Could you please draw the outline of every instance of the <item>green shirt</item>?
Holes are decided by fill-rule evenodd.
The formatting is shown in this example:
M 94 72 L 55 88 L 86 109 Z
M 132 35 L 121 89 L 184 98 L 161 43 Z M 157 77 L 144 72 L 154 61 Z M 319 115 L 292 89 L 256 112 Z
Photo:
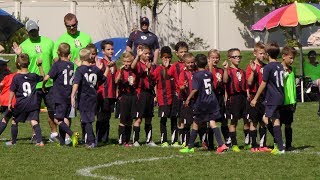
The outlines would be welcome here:
M 53 58 L 59 57 L 58 56 L 57 51 L 60 44 L 64 42 L 64 43 L 68 43 L 70 46 L 71 57 L 70 61 L 72 62 L 76 59 L 80 60 L 79 57 L 79 51 L 83 48 L 84 48 L 89 44 L 91 43 L 91 38 L 88 34 L 78 31 L 75 35 L 71 35 L 66 32 L 61 36 L 58 39 L 55 43 L 54 45 L 53 54 Z
M 304 60 L 303 67 L 305 76 L 308 76 L 312 79 L 310 80 L 315 80 L 320 78 L 320 65 L 314 66 L 311 64 L 305 61 Z
M 296 102 L 296 90 L 295 75 L 296 71 L 294 67 L 292 67 L 292 72 L 287 74 L 284 78 L 284 105 L 295 104 Z
M 31 41 L 30 38 L 27 39 L 22 43 L 20 45 L 22 52 L 28 54 L 30 59 L 30 64 L 28 68 L 31 73 L 35 73 L 39 75 L 40 75 L 40 72 L 38 67 L 36 63 L 39 58 L 42 59 L 42 66 L 45 74 L 47 74 L 51 68 L 53 60 L 52 55 L 52 51 L 54 46 L 54 42 L 50 39 L 46 37 L 42 36 L 41 35 L 39 39 L 35 41 Z M 53 84 L 53 82 L 54 81 L 50 80 L 46 83 L 46 87 L 51 87 Z M 36 87 L 37 88 L 42 88 L 42 82 L 39 82 Z

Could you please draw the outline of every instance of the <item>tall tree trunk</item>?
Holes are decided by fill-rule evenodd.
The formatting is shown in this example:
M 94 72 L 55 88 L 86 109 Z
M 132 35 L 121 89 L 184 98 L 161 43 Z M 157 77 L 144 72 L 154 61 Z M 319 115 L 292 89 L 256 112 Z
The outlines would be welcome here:
M 159 4 L 159 0 L 154 0 L 152 8 L 152 30 L 156 35 L 156 29 L 157 25 L 156 27 L 157 21 L 157 8 Z

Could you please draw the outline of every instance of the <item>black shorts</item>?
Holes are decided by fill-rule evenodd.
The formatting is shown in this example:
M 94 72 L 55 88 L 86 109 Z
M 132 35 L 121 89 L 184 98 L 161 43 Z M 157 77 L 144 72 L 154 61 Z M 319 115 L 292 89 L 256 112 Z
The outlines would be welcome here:
M 158 117 L 163 117 L 167 118 L 178 117 L 178 111 L 175 109 L 172 108 L 176 105 L 173 104 L 171 105 L 165 105 L 159 106 L 158 111 Z
M 143 91 L 138 95 L 137 105 L 138 107 L 138 112 L 137 117 L 140 118 L 149 118 L 153 117 L 154 105 L 154 96 L 151 92 Z
M 116 100 L 115 98 L 108 98 L 102 99 L 98 98 L 97 105 L 97 112 L 106 112 L 112 114 L 110 113 L 114 112 L 114 107 Z
M 133 94 L 131 95 L 122 95 L 120 99 L 120 113 L 119 115 L 120 121 L 122 124 L 129 125 L 132 121 L 133 119 L 137 118 L 137 113 L 138 115 L 137 108 L 137 94 Z
M 272 120 L 279 119 L 280 117 L 280 105 L 265 105 L 265 116 L 271 119 Z
M 251 100 L 247 101 L 247 107 L 248 119 L 250 119 L 253 123 L 257 123 L 262 122 L 263 116 L 265 113 L 265 108 L 263 104 L 263 98 L 259 98 L 256 103 L 255 107 L 253 107 L 250 105 L 250 101 Z
M 95 114 L 97 113 L 90 111 L 80 111 L 80 116 L 81 116 L 80 120 L 81 118 L 81 123 L 91 123 L 95 121 Z
M 186 107 L 184 106 L 183 105 L 181 109 L 180 120 L 182 120 L 185 125 L 190 125 L 192 124 L 194 120 L 193 115 L 193 113 L 194 115 L 193 110 L 191 105 L 190 105 Z
M 212 120 L 216 121 L 217 119 L 221 119 L 221 115 L 220 111 L 216 111 L 216 112 L 209 113 L 203 112 L 194 112 L 193 117 L 195 122 L 197 122 L 199 124 L 206 122 L 208 122 Z
M 21 112 L 17 113 L 13 112 L 14 118 L 14 120 L 17 124 L 17 122 L 22 122 L 34 120 L 39 121 L 39 112 L 41 111 L 37 110 L 34 110 L 36 111 L 26 112 Z
M 181 112 L 182 102 L 177 95 L 173 95 L 172 98 L 172 103 L 171 107 L 172 105 L 171 110 L 171 115 L 174 117 L 179 117 Z M 173 116 L 174 115 L 176 114 L 176 116 Z
M 228 117 L 232 120 L 238 120 L 242 118 L 245 122 L 247 119 L 247 115 L 246 108 L 247 100 L 245 95 L 243 94 L 238 94 L 236 95 L 231 95 L 228 99 L 226 105 L 228 108 L 229 106 L 229 113 L 230 117 Z
M 59 104 L 55 103 L 54 114 L 54 118 L 60 121 L 63 121 L 65 117 L 66 118 L 69 118 L 70 113 L 71 109 L 71 104 Z
M 46 88 L 46 93 L 43 92 L 42 89 L 36 89 L 37 97 L 38 107 L 41 107 L 42 99 L 43 99 L 48 111 L 54 111 L 55 104 L 54 101 L 52 94 L 51 88 Z
M 295 111 L 295 105 L 293 104 L 289 104 L 291 105 L 284 105 L 280 107 L 280 120 L 281 124 L 292 124 L 293 120 L 293 116 Z

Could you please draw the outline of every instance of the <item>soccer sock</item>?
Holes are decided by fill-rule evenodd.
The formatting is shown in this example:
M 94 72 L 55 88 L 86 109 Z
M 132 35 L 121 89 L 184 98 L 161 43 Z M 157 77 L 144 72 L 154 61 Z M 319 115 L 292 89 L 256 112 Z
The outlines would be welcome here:
M 133 129 L 133 138 L 134 142 L 138 142 L 139 140 L 140 131 L 140 127 L 138 126 L 134 126 Z
M 219 147 L 223 145 L 223 143 L 221 135 L 219 128 L 215 127 L 217 128 L 212 128 L 212 131 L 214 134 Z
M 72 130 L 70 128 L 66 123 L 62 121 L 59 126 L 59 128 L 60 128 L 71 137 L 73 134 Z
M 207 134 L 208 138 L 207 143 L 208 141 L 208 148 L 212 150 L 213 148 L 214 150 L 214 146 L 213 137 L 214 133 L 212 128 L 208 128 Z
M 102 138 L 102 142 L 107 142 L 109 139 L 110 125 L 110 118 L 108 118 L 106 124 L 106 125 L 105 129 L 106 127 L 105 131 L 106 129 L 105 133 Z M 131 125 L 130 127 L 130 131 L 129 131 L 130 133 L 129 140 L 131 136 Z
M 90 145 L 95 142 L 95 139 L 93 131 L 92 123 L 85 123 L 85 131 L 87 135 L 87 144 Z
M 180 129 L 178 128 L 179 133 L 180 141 L 181 144 L 185 142 L 184 139 L 185 135 L 184 134 L 184 129 Z
M 172 144 L 177 142 L 178 140 L 179 134 L 179 130 L 176 126 L 176 128 L 172 133 L 171 142 Z
M 267 146 L 266 143 L 267 133 L 266 135 L 267 131 L 267 128 L 264 126 L 259 128 L 260 142 L 260 147 L 266 147 Z
M 278 146 L 278 148 L 281 152 L 283 149 L 283 142 L 282 137 L 281 126 L 274 126 L 273 131 L 274 131 L 274 135 Z
M 167 142 L 167 127 L 166 129 L 167 118 L 161 117 L 160 121 L 160 125 L 161 139 L 161 143 L 166 142 Z
M 250 144 L 250 140 L 249 136 L 251 136 L 249 134 L 250 130 L 249 129 L 245 129 L 243 130 L 245 139 L 244 141 L 246 145 Z
M 150 124 L 145 124 L 145 128 L 146 138 L 146 143 L 150 143 L 148 142 L 152 141 L 152 125 Z
M 120 144 L 124 144 L 125 142 L 125 126 L 123 126 L 119 125 L 118 131 L 119 137 L 119 141 L 118 139 L 119 143 Z
M 131 132 L 132 126 L 126 125 L 125 128 L 125 142 L 128 143 L 130 142 Z
M 6 128 L 7 127 L 7 123 L 5 123 L 1 121 L 0 124 L 0 136 Z
M 171 119 L 170 117 L 171 123 L 171 134 L 174 134 L 174 131 L 178 132 L 177 131 L 177 118 L 176 117 L 172 117 Z
M 98 119 L 96 123 L 96 128 L 97 142 L 101 142 L 102 132 L 103 131 L 102 128 L 103 123 L 101 123 L 100 119 L 99 121 L 99 116 L 97 119 Z
M 66 133 L 61 127 L 60 125 L 59 127 L 59 140 L 61 145 L 65 145 L 65 137 Z
M 228 126 L 221 126 L 221 131 L 225 141 L 227 141 L 227 140 L 229 137 L 229 130 Z
M 229 133 L 231 140 L 232 145 L 237 145 L 237 143 L 236 132 L 229 132 Z
M 190 130 L 190 126 L 191 125 L 187 126 L 184 128 L 185 134 L 185 141 L 186 143 L 190 141 L 189 140 L 191 134 L 189 133 L 191 133 Z
M 18 132 L 18 125 L 16 124 L 12 124 L 11 129 L 12 143 L 12 144 L 16 144 Z
M 205 138 L 206 132 L 206 127 L 200 127 L 198 131 L 199 137 L 201 142 L 205 142 L 206 140 L 206 136 Z
M 85 133 L 86 135 L 85 127 L 85 123 L 81 123 L 82 137 L 83 142 L 85 139 Z
M 292 147 L 292 128 L 290 127 L 285 127 L 285 132 L 286 144 L 286 148 Z
M 190 137 L 188 143 L 188 148 L 190 149 L 194 147 L 194 143 L 197 136 L 198 132 L 197 130 L 192 129 L 190 135 Z
M 258 147 L 256 139 L 257 137 L 257 130 L 253 130 L 251 131 L 250 132 L 250 137 L 252 148 L 257 148 Z
M 274 140 L 274 143 L 276 143 L 276 137 L 275 139 L 274 129 L 272 123 L 269 123 L 267 126 L 268 131 L 269 131 L 272 136 Z
M 42 142 L 42 138 L 41 129 L 39 124 L 37 124 L 33 126 L 34 131 L 36 136 L 37 143 L 38 143 Z

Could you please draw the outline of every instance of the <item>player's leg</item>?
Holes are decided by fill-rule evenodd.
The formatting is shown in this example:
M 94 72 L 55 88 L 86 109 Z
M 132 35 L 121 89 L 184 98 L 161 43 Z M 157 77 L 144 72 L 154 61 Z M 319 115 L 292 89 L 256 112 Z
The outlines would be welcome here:
M 9 111 L 7 107 L 2 107 L 2 116 L 0 124 L 0 136 L 3 133 L 7 126 L 8 121 L 11 119 L 12 115 L 13 115 L 11 111 Z
M 43 89 L 38 89 L 36 90 L 41 92 L 39 92 L 40 96 L 39 100 L 40 106 L 41 104 L 42 99 L 43 99 L 48 111 L 48 121 L 50 128 L 51 133 L 50 136 L 50 141 L 55 141 L 59 140 L 56 138 L 58 137 L 57 126 L 54 122 L 54 101 L 50 89 L 51 91 L 51 88 L 47 88 L 47 92 L 45 93 L 41 90 Z
M 198 126 L 197 122 L 194 121 L 192 124 L 192 129 L 190 135 L 189 141 L 188 142 L 188 146 L 180 150 L 181 153 L 194 153 L 194 143 L 196 138 L 198 134 Z
M 280 118 L 279 107 L 280 106 L 266 106 L 266 117 L 268 117 L 272 120 L 274 136 L 277 146 L 271 153 L 276 154 L 280 154 L 284 153 L 284 149 L 282 137 L 281 124 L 279 118 Z
M 179 138 L 178 130 L 177 121 L 177 117 L 172 117 L 170 118 L 171 122 L 171 145 L 173 146 L 178 145 L 178 136 Z
M 216 124 L 216 121 L 212 119 L 212 118 L 216 116 L 211 116 L 213 117 L 208 117 L 211 119 L 213 120 L 210 120 L 209 122 L 209 126 L 214 135 L 218 145 L 218 147 L 216 151 L 216 153 L 221 153 L 229 148 L 223 143 L 223 142 L 220 130 L 219 129 Z
M 30 120 L 32 126 L 35 133 L 36 141 L 37 142 L 36 146 L 44 146 L 44 143 L 42 141 L 42 135 L 41 128 L 39 122 L 39 111 L 37 110 L 35 111 L 29 112 L 29 114 L 26 120 Z

